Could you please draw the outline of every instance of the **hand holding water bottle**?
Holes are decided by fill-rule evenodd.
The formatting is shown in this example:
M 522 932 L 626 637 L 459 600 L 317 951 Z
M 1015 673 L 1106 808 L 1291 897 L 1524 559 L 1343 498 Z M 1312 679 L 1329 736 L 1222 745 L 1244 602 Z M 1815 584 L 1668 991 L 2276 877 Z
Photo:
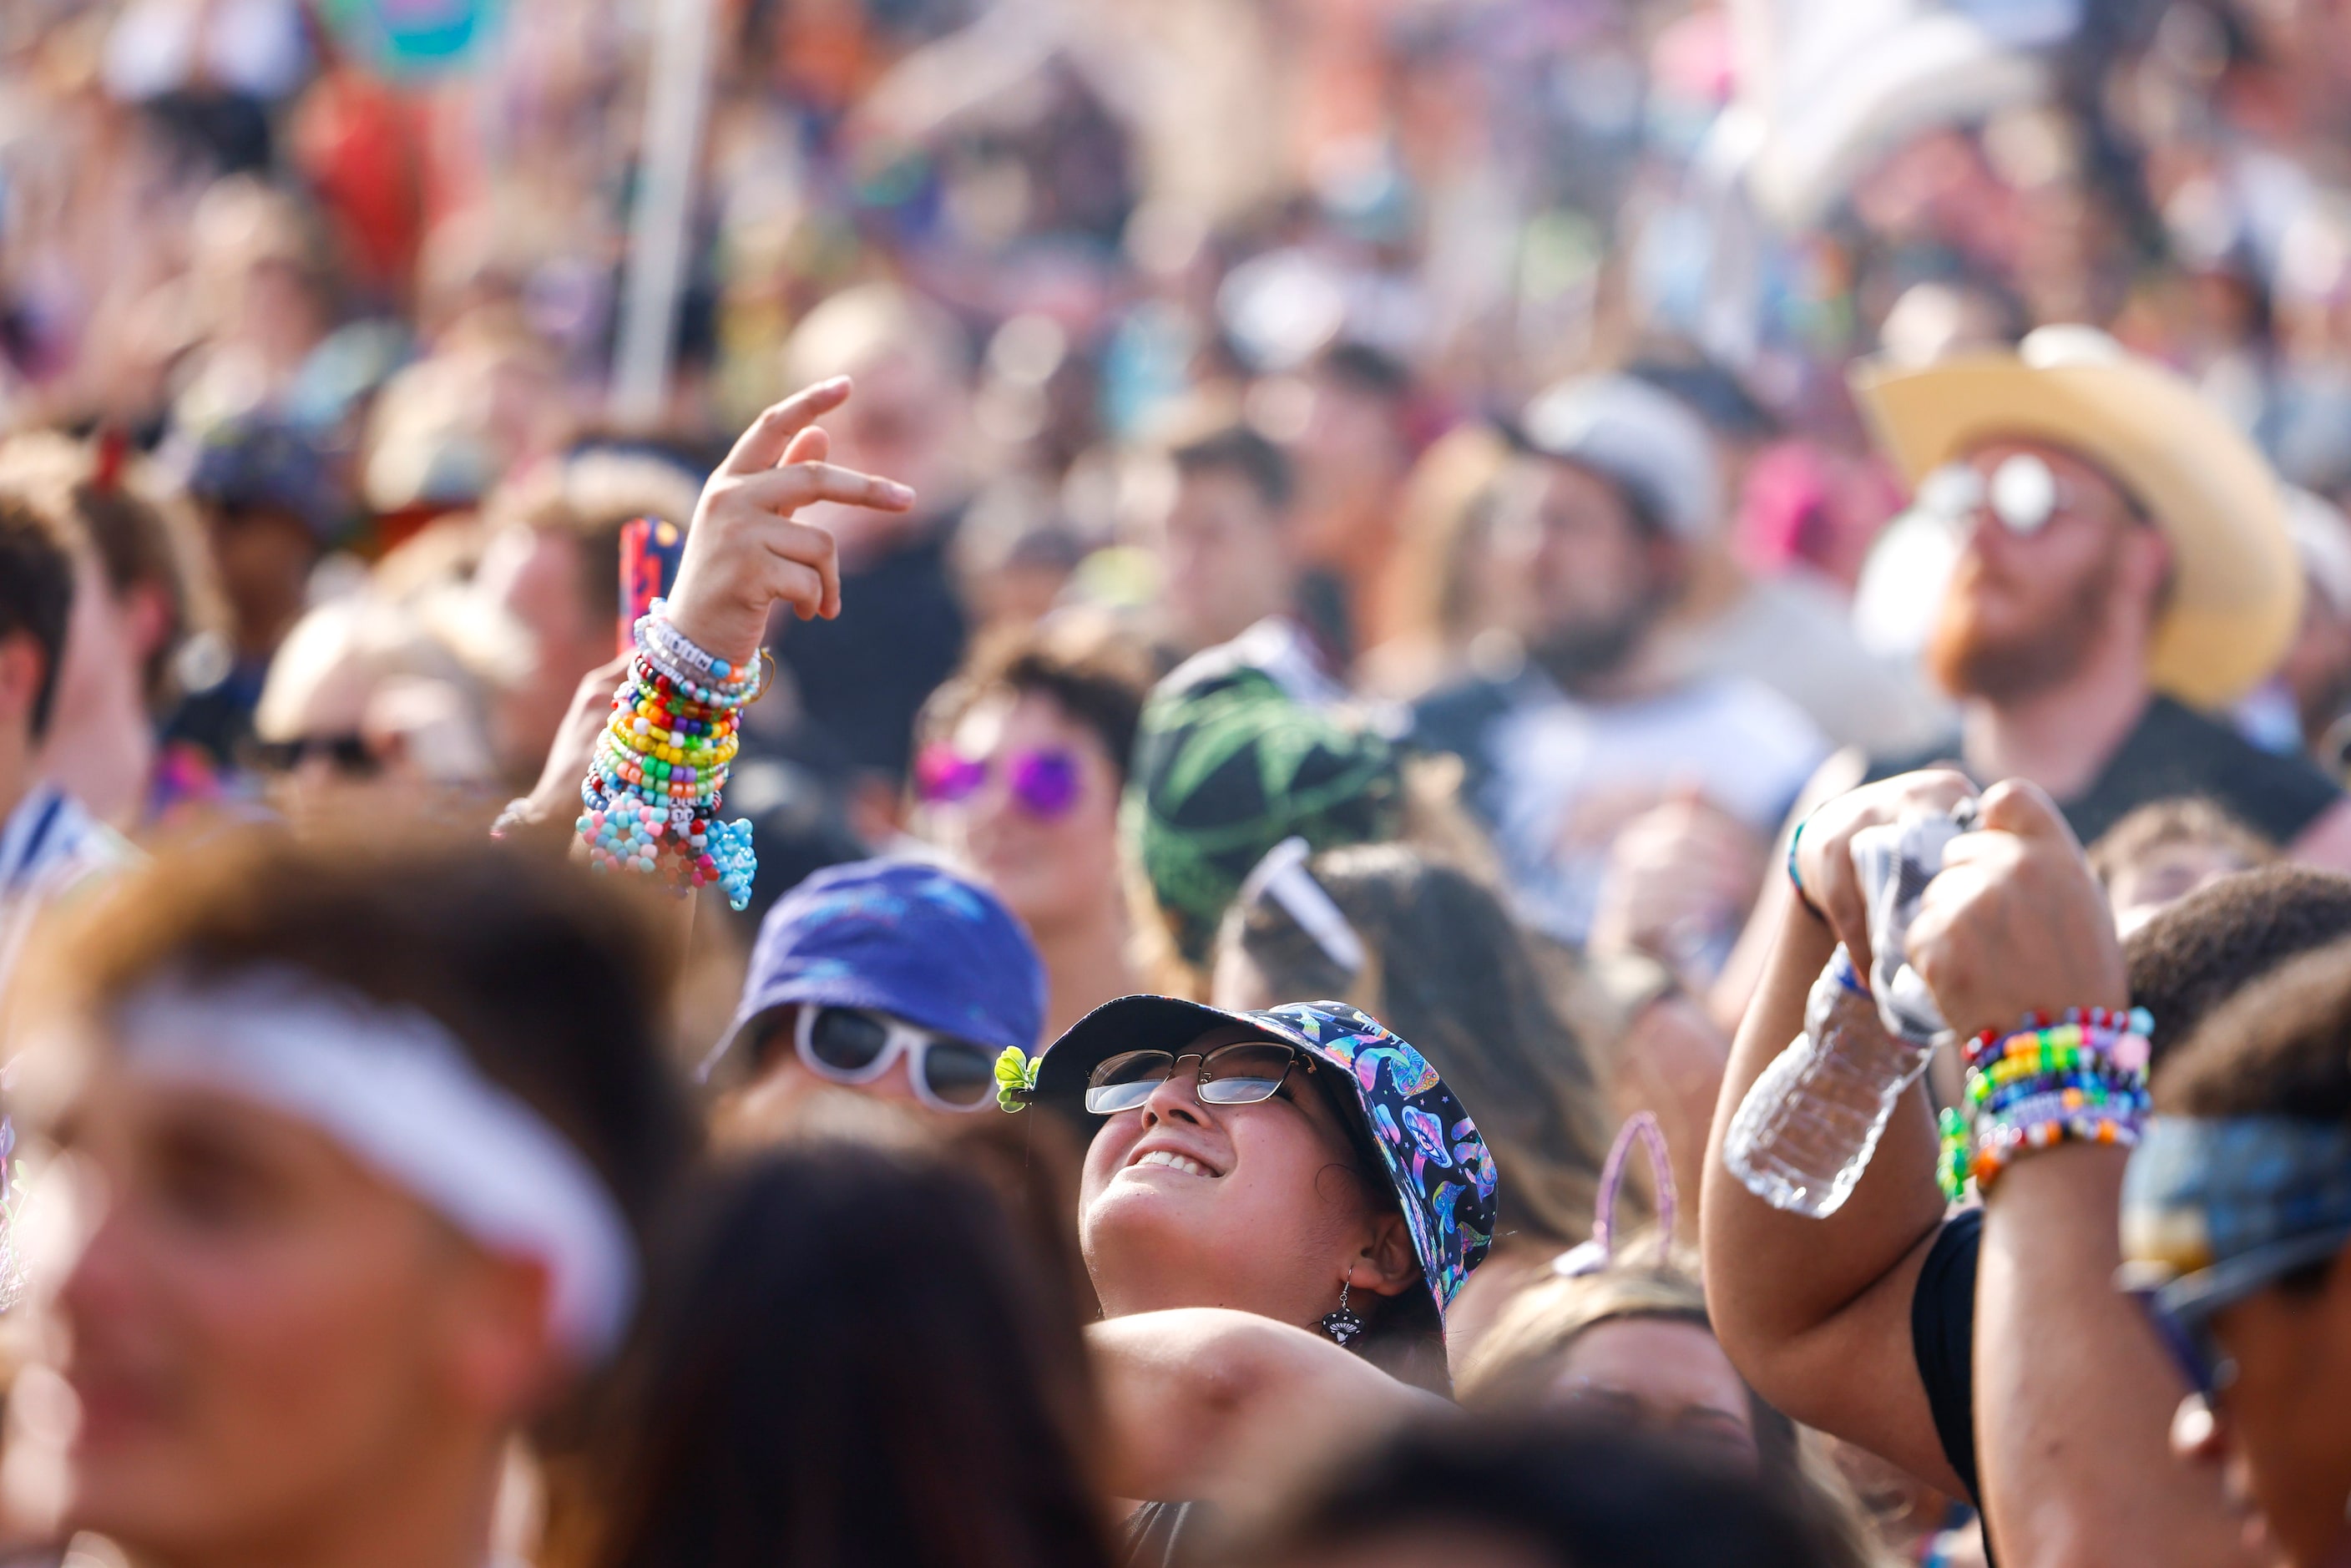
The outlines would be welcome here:
M 1797 885 L 1811 907 L 1825 919 L 1858 972 L 1866 977 L 1873 966 L 1867 895 L 1851 853 L 1854 835 L 1870 828 L 1898 823 L 1907 819 L 1946 814 L 1976 791 L 1968 777 L 1953 769 L 1926 769 L 1866 785 L 1823 803 L 1800 828 L 1791 865 Z
M 2044 792 L 2031 783 L 2009 780 L 1981 796 L 1976 830 L 1954 839 L 1946 848 L 1942 870 L 1926 888 L 1909 928 L 1907 951 L 1911 966 L 1927 983 L 1950 1028 L 1964 1039 L 1984 1030 L 2011 1030 L 2029 1010 L 2053 1017 L 2073 1007 L 2126 1008 L 2129 1005 L 2126 972 L 2110 912 L 2070 828 Z

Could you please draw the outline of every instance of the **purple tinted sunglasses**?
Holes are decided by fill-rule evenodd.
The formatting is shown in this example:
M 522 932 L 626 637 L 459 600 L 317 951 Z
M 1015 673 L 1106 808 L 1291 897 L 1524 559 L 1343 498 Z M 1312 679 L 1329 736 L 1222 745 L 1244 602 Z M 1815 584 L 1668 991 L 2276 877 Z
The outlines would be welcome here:
M 1003 760 L 1013 799 L 1027 814 L 1042 820 L 1057 819 L 1068 812 L 1078 802 L 1081 782 L 1078 758 L 1071 751 L 1057 748 L 1041 748 L 1013 753 Z M 934 804 L 959 802 L 974 795 L 987 780 L 992 769 L 988 760 L 964 757 L 942 741 L 925 746 L 916 762 L 916 781 L 922 800 Z

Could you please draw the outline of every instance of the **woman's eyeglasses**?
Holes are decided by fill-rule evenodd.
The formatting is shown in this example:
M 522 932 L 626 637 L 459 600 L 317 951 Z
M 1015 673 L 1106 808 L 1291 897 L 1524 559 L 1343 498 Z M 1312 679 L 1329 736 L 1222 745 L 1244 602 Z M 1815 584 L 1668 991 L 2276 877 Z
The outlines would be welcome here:
M 1066 814 L 1078 801 L 1082 785 L 1079 759 L 1073 752 L 1061 748 L 1038 748 L 1016 752 L 996 760 L 964 757 L 944 743 L 934 743 L 925 747 L 916 761 L 916 779 L 922 800 L 933 804 L 958 803 L 977 794 L 997 767 L 1004 768 L 1009 791 L 1018 806 L 1030 817 L 1050 821 Z
M 935 1109 L 958 1113 L 982 1111 L 993 1103 L 996 1086 L 993 1072 L 995 1053 L 983 1046 L 924 1029 L 882 1014 L 837 1006 L 802 1006 L 794 1024 L 794 1044 L 800 1062 L 819 1076 L 847 1086 L 871 1083 L 884 1076 L 901 1054 L 910 1057 L 909 1076 L 917 1100 Z
M 1113 1056 L 1098 1065 L 1089 1076 L 1084 1103 L 1088 1113 L 1105 1116 L 1142 1106 L 1184 1061 L 1196 1062 L 1196 1094 L 1205 1104 L 1240 1105 L 1270 1101 L 1280 1092 L 1290 1071 L 1300 1064 L 1303 1054 L 1290 1045 L 1265 1041 L 1243 1041 L 1201 1051 L 1135 1051 Z

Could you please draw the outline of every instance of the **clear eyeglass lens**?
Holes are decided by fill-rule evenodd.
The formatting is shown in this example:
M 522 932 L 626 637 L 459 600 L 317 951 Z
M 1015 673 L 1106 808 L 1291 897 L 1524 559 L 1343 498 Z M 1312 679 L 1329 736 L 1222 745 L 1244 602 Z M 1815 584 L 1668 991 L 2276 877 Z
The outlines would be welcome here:
M 1200 1075 L 1199 1097 L 1207 1103 L 1238 1104 L 1258 1103 L 1273 1097 L 1294 1060 L 1294 1053 L 1283 1046 L 1242 1042 L 1210 1052 L 1203 1064 Z
M 857 1071 L 871 1067 L 888 1045 L 888 1025 L 871 1015 L 848 1009 L 828 1008 L 820 1010 L 810 1028 L 810 1048 L 819 1061 L 844 1071 Z
M 2008 531 L 2022 537 L 2037 533 L 2049 523 L 2057 507 L 2058 488 L 2054 474 L 2042 458 L 2027 454 L 2019 454 L 2003 460 L 1993 473 L 1989 490 L 1993 511 Z
M 1123 1053 L 1106 1060 L 1091 1073 L 1085 1098 L 1086 1110 L 1092 1114 L 1110 1114 L 1142 1105 L 1166 1076 L 1174 1060 L 1166 1051 L 1144 1051 Z

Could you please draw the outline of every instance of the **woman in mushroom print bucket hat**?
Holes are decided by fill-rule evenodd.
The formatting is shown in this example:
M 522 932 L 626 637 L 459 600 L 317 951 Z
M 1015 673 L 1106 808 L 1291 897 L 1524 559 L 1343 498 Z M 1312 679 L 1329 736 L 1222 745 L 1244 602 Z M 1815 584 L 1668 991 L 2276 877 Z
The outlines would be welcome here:
M 1165 996 L 1128 996 L 1094 1009 L 1032 1063 L 1008 1051 L 998 1067 L 1008 1107 L 1040 1100 L 1082 1110 L 1095 1121 L 1081 1187 L 1080 1237 L 1106 1317 L 1177 1306 L 1230 1306 L 1311 1328 L 1412 1383 L 1444 1389 L 1443 1312 L 1489 1246 L 1497 1186 L 1495 1164 L 1468 1113 L 1418 1051 L 1364 1013 L 1341 1002 L 1290 1003 L 1259 1012 L 1230 1011 Z

